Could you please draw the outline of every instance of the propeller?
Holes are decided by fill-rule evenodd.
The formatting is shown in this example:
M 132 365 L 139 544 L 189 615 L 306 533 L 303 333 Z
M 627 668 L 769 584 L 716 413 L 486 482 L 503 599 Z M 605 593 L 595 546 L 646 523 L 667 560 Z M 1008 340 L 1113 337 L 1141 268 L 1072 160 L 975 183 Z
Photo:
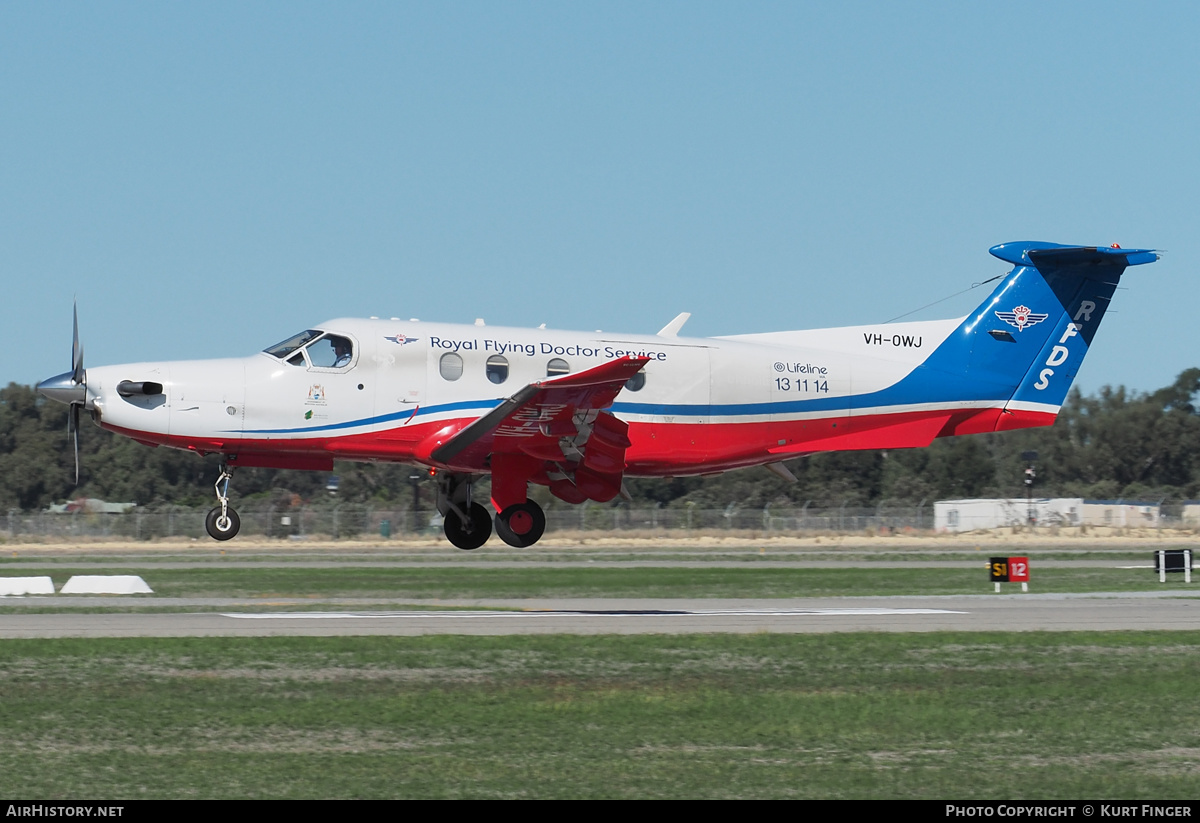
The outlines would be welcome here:
M 37 392 L 49 399 L 69 404 L 68 425 L 68 433 L 73 441 L 75 469 L 75 485 L 78 486 L 80 469 L 79 435 L 80 413 L 87 405 L 88 398 L 83 356 L 83 348 L 79 337 L 77 303 L 73 308 L 72 370 L 40 382 L 36 387 Z
M 78 320 L 77 303 L 73 303 L 73 333 L 72 356 L 72 376 L 74 383 L 82 385 L 86 385 L 86 376 L 83 365 L 83 347 L 80 341 L 78 327 Z
M 87 395 L 86 386 L 86 373 L 84 369 L 83 348 L 79 335 L 78 322 L 77 302 L 73 302 L 72 382 L 83 389 L 84 403 L 72 402 L 69 407 L 68 430 L 73 442 L 75 473 L 75 487 L 79 485 L 80 465 L 79 434 L 80 412 L 86 400 Z

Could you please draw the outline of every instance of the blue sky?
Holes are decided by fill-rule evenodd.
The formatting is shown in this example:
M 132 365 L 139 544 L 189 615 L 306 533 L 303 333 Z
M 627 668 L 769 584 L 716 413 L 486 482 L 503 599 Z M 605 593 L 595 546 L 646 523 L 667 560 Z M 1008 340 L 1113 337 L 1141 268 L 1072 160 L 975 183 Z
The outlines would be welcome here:
M 0 4 L 0 271 L 4 338 L 0 382 L 32 383 L 69 368 L 71 301 L 77 296 L 87 364 L 243 355 L 335 316 L 370 316 L 653 333 L 682 310 L 694 313 L 685 333 L 708 335 L 883 322 L 1008 269 L 986 253 L 996 243 L 1025 239 L 1162 248 L 1161 262 L 1129 271 L 1078 379 L 1085 392 L 1110 384 L 1151 391 L 1200 361 L 1187 308 L 1197 292 L 1195 234 L 1200 208 L 1200 5 L 1182 3 L 323 3 L 8 3 Z M 964 315 L 986 296 L 981 287 L 910 319 Z

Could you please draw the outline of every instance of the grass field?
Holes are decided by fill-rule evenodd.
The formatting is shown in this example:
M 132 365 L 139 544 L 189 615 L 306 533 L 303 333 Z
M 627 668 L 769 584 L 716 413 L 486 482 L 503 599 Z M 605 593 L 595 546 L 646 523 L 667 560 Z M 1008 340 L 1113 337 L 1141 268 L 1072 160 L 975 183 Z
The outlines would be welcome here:
M 1200 708 L 1193 697 L 1200 670 L 1200 632 L 982 633 L 901 634 L 108 639 L 5 640 L 0 654 L 0 796 L 61 799 L 214 798 L 605 797 L 1043 799 L 1194 799 L 1200 789 Z M 304 568 L 283 557 L 212 557 L 212 564 L 176 566 L 185 557 L 62 557 L 38 570 L 0 563 L 5 575 L 50 574 L 58 587 L 72 574 L 141 574 L 157 593 L 100 609 L 90 597 L 57 597 L 43 605 L 0 604 L 0 613 L 38 611 L 202 610 L 163 598 L 246 598 L 256 611 L 326 608 L 343 600 L 357 609 L 392 608 L 397 599 L 438 607 L 448 601 L 539 598 L 778 598 L 989 593 L 984 554 L 965 552 L 947 559 L 978 561 L 977 568 L 781 568 L 748 561 L 735 567 L 573 565 L 335 566 Z M 1105 567 L 1046 568 L 1034 556 L 1032 592 L 1138 591 L 1160 588 L 1151 570 L 1114 567 L 1149 560 L 1148 552 L 1072 559 L 1104 560 Z M 651 559 L 644 554 L 604 554 L 605 559 Z M 302 559 L 347 559 L 334 553 Z
M 0 648 L 0 795 L 48 799 L 240 797 L 246 798 L 537 797 L 1043 798 L 1194 799 L 1200 786 L 1200 709 L 1194 697 L 1200 671 L 1200 632 L 1149 633 L 677 636 L 8 640 Z

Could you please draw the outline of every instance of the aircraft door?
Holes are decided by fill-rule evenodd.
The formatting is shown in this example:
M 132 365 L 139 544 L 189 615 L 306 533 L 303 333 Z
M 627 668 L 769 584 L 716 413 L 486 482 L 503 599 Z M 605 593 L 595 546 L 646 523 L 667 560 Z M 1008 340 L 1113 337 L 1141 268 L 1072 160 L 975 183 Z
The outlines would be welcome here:
M 348 424 L 352 427 L 368 423 L 374 415 L 377 368 L 373 341 L 363 341 L 348 333 L 310 331 L 267 351 L 247 364 L 243 436 L 253 440 L 336 438 Z
M 651 401 L 657 414 L 651 419 L 655 439 L 667 459 L 683 462 L 702 463 L 709 459 L 713 444 L 712 422 L 713 418 L 712 376 L 709 347 L 678 344 L 662 344 L 662 349 L 644 369 L 646 375 L 644 392 L 634 395 L 627 391 L 619 395 L 618 402 L 636 396 L 639 402 Z

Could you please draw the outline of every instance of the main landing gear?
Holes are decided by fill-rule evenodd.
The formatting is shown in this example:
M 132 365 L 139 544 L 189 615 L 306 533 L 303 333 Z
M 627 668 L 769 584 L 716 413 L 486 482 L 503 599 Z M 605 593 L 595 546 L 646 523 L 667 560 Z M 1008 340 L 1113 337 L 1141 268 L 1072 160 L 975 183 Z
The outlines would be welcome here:
M 504 542 L 513 547 L 522 548 L 530 546 L 537 542 L 545 532 L 546 520 L 544 512 L 536 502 L 528 500 L 526 502 L 510 505 L 495 516 L 495 530 Z
M 457 475 L 446 473 L 438 476 L 437 507 L 443 518 L 444 533 L 451 544 L 462 550 L 474 550 L 484 545 L 491 535 L 492 527 L 491 517 L 483 506 L 471 500 L 472 480 L 471 475 Z
M 206 530 L 211 537 L 219 541 L 225 541 L 234 537 L 240 529 L 240 517 L 233 508 L 229 506 L 228 497 L 228 487 L 232 474 L 232 468 L 223 466 L 220 474 L 214 486 L 219 505 L 210 511 L 206 517 L 205 524 Z
M 547 525 L 545 515 L 539 504 L 528 500 L 508 506 L 492 518 L 485 507 L 471 500 L 472 484 L 471 475 L 438 474 L 438 489 L 437 508 L 444 518 L 443 525 L 445 534 L 450 543 L 460 549 L 473 550 L 483 546 L 491 535 L 494 523 L 495 531 L 507 545 L 520 548 L 531 546 L 541 538 Z

